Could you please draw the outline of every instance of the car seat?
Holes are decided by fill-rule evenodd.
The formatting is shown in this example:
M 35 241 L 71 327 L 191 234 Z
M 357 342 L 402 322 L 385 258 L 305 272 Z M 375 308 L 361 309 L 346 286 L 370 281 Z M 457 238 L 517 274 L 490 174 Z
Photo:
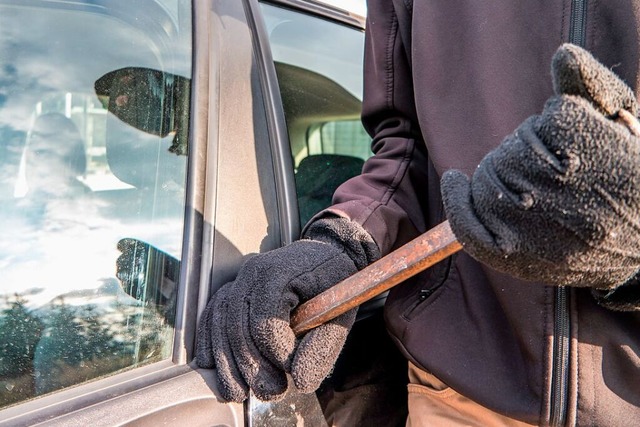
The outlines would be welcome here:
M 323 209 L 331 205 L 333 194 L 340 184 L 353 177 L 360 174 L 364 163 L 362 159 L 350 156 L 333 154 L 321 154 L 305 157 L 299 164 L 295 177 L 301 224 L 306 224 L 311 217 Z

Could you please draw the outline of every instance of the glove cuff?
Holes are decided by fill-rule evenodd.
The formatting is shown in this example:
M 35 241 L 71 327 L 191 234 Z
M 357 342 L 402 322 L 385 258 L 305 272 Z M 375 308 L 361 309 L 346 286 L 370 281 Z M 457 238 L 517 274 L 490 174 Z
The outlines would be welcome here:
M 640 270 L 630 279 L 621 285 L 613 289 L 592 289 L 591 292 L 597 303 L 603 307 L 613 311 L 620 311 L 625 312 L 636 311 L 640 311 Z
M 359 224 L 346 218 L 340 217 L 323 217 L 308 225 L 302 237 L 303 238 L 327 243 L 337 248 L 345 253 L 354 263 L 357 269 L 360 270 L 381 257 L 380 251 L 377 245 L 369 233 Z

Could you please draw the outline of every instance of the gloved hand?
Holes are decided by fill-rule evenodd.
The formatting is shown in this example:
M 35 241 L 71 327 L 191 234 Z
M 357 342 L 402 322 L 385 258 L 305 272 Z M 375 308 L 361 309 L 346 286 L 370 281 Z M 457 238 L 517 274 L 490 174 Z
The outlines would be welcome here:
M 148 243 L 134 238 L 123 238 L 118 241 L 117 248 L 121 253 L 116 260 L 116 276 L 119 280 L 124 291 L 136 299 L 147 302 L 151 302 L 160 306 L 167 306 L 169 310 L 173 312 L 180 268 L 180 261 L 167 253 Z
M 339 282 L 378 257 L 377 247 L 369 235 L 357 224 L 342 218 L 330 218 L 317 221 L 307 229 L 305 239 L 251 258 L 242 266 L 235 280 L 221 287 L 212 297 L 205 310 L 198 330 L 196 356 L 196 363 L 202 368 L 217 368 L 218 389 L 225 400 L 239 402 L 246 399 L 251 389 L 259 400 L 278 400 L 287 390 L 287 374 L 291 374 L 295 387 L 304 393 L 315 391 L 332 369 L 355 319 L 356 308 L 298 338 L 294 334 L 290 326 L 290 314 L 300 304 Z
M 116 276 L 120 281 L 123 288 L 127 293 L 138 300 L 142 300 L 145 293 L 145 288 L 147 281 L 146 272 L 148 260 L 149 245 L 134 238 L 123 238 L 118 241 L 117 248 L 121 252 L 116 261 Z
M 180 261 L 167 253 L 148 243 L 134 238 L 123 238 L 117 242 L 117 249 L 121 252 L 116 261 L 116 276 L 119 280 L 124 291 L 134 298 L 153 306 L 172 327 L 175 323 L 175 312 L 178 282 L 180 270 Z
M 552 75 L 556 95 L 548 100 L 541 115 L 530 117 L 494 150 L 485 156 L 470 180 L 459 171 L 448 171 L 442 176 L 441 185 L 445 210 L 453 232 L 469 254 L 487 265 L 522 279 L 540 281 L 548 284 L 613 289 L 631 279 L 640 268 L 640 139 L 630 133 L 628 128 L 614 121 L 619 110 L 624 109 L 637 116 L 637 107 L 633 91 L 610 70 L 598 62 L 586 51 L 574 45 L 565 44 L 558 49 L 552 61 Z

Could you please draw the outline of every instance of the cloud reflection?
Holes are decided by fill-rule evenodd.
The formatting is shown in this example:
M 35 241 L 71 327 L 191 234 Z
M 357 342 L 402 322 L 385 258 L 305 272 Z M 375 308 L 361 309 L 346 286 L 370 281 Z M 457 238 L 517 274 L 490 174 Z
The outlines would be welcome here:
M 4 275 L 0 289 L 0 330 L 7 319 L 8 308 L 16 307 L 47 322 L 43 337 L 56 345 L 61 357 L 66 353 L 50 313 L 65 307 L 86 307 L 65 311 L 77 317 L 73 321 L 90 329 L 93 324 L 77 318 L 91 312 L 92 316 L 111 315 L 124 329 L 111 331 L 115 345 L 128 339 L 133 352 L 138 329 L 144 330 L 144 322 L 154 321 L 159 338 L 166 325 L 158 313 L 148 314 L 154 308 L 125 294 L 116 276 L 117 243 L 124 238 L 139 239 L 178 259 L 181 250 L 185 157 L 169 153 L 171 139 L 150 135 L 122 124 L 109 125 L 109 115 L 94 90 L 95 80 L 109 72 L 126 67 L 145 67 L 190 77 L 191 51 L 190 41 L 191 28 L 175 29 L 176 17 L 165 14 L 167 9 L 176 12 L 189 2 L 162 0 L 170 8 L 161 8 L 155 2 L 97 1 L 85 2 L 41 2 L 42 7 L 0 5 L 0 189 L 0 269 Z M 128 166 L 144 172 L 144 185 L 122 179 L 112 173 L 107 161 L 109 138 L 117 140 L 118 157 L 126 161 Z M 36 353 L 50 356 L 54 350 L 41 343 Z M 166 170 L 171 171 L 171 186 L 159 178 L 167 176 Z M 163 337 L 155 346 L 166 347 L 170 340 Z M 122 143 L 125 135 L 131 143 Z

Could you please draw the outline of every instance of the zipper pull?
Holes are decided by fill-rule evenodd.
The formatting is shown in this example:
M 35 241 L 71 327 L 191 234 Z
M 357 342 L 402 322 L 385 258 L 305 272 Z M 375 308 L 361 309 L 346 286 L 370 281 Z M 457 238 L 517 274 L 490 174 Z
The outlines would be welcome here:
M 433 289 L 421 289 L 419 293 L 419 300 L 422 301 L 426 300 L 434 291 Z

